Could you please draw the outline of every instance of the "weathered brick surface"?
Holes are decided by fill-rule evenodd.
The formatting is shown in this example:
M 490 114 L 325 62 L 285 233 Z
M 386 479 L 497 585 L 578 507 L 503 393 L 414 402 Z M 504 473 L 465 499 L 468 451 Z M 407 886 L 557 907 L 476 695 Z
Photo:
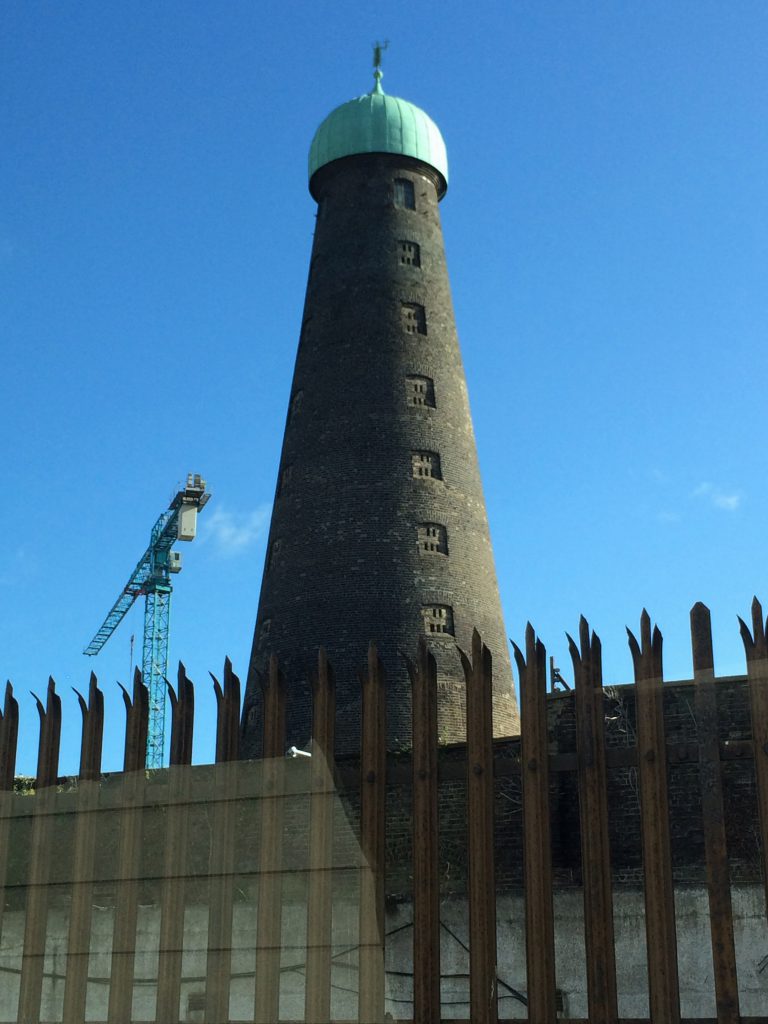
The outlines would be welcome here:
M 468 650 L 473 627 L 478 627 L 494 658 L 496 732 L 503 736 L 517 732 L 518 717 L 462 363 L 454 320 L 433 171 L 419 162 L 400 156 L 362 155 L 333 162 L 314 175 L 312 192 L 320 200 L 301 335 L 292 387 L 244 707 L 244 753 L 257 754 L 260 711 L 257 680 L 271 650 L 278 654 L 289 687 L 288 742 L 301 745 L 311 733 L 308 677 L 321 644 L 325 644 L 337 678 L 337 750 L 356 751 L 359 742 L 359 669 L 364 665 L 368 641 L 376 640 L 387 671 L 388 743 L 394 749 L 410 737 L 410 695 L 402 651 L 412 655 L 423 626 L 423 605 L 449 605 L 453 610 L 456 635 L 433 639 L 440 675 L 440 734 L 445 741 L 461 738 L 464 727 L 463 677 L 455 643 Z M 423 552 L 417 545 L 418 526 L 426 522 L 446 526 L 448 554 Z M 417 374 L 434 380 L 435 407 L 406 403 L 406 377 Z M 443 479 L 413 478 L 412 452 L 439 453 Z M 406 332 L 401 306 L 406 302 L 425 307 L 426 334 Z M 395 207 L 393 181 L 403 176 L 415 184 L 416 210 Z M 412 241 L 420 245 L 421 267 L 401 263 L 399 242 Z
M 676 884 L 702 884 L 706 882 L 697 754 L 693 683 L 683 682 L 664 685 L 664 715 L 669 756 L 668 775 L 673 871 Z M 753 882 L 761 879 L 754 764 L 748 759 L 722 761 L 725 796 L 727 841 L 733 882 Z M 498 768 L 506 761 L 519 762 L 520 740 L 516 738 L 495 741 L 495 849 L 496 881 L 499 892 L 518 891 L 522 886 L 522 800 L 519 774 L 505 775 Z M 465 745 L 457 744 L 440 749 L 441 780 L 439 794 L 441 886 L 444 894 L 465 895 L 467 858 L 466 789 L 464 778 L 449 778 L 451 763 L 464 764 Z M 621 767 L 608 770 L 609 827 L 612 863 L 615 885 L 641 886 L 643 877 L 640 831 L 640 799 L 636 767 Z M 554 880 L 559 887 L 578 886 L 581 880 L 580 820 L 576 772 L 558 771 L 551 773 L 550 802 Z M 408 899 L 411 888 L 411 809 L 409 785 L 399 780 L 411 770 L 408 752 L 390 758 L 389 775 L 398 780 L 387 789 L 387 892 L 395 899 Z M 722 740 L 750 740 L 747 687 L 744 677 L 717 680 L 718 722 Z M 635 703 L 633 686 L 606 687 L 605 708 L 608 746 L 634 746 Z M 548 698 L 549 740 L 551 754 L 567 754 L 576 751 L 573 693 L 555 694 Z M 359 808 L 354 759 L 340 761 L 340 792 L 354 829 L 358 828 Z M 687 747 L 686 762 L 676 760 L 683 746 Z

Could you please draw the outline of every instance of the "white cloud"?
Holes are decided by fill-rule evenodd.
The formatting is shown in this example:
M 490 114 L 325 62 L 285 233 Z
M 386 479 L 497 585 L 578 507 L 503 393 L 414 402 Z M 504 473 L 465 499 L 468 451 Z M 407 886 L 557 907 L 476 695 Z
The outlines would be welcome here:
M 741 494 L 737 493 L 726 494 L 719 492 L 715 492 L 712 497 L 713 504 L 717 507 L 728 510 L 735 510 L 740 506 L 742 499 Z
M 269 521 L 270 505 L 264 504 L 257 507 L 254 511 L 247 513 L 237 513 L 229 512 L 221 504 L 204 521 L 200 540 L 205 541 L 212 541 L 221 555 L 230 556 L 241 553 L 256 542 L 265 532 Z
M 675 523 L 681 521 L 681 515 L 677 512 L 665 510 L 658 513 L 657 517 L 658 521 L 665 523 Z
M 701 482 L 693 491 L 691 496 L 695 497 L 705 499 L 714 507 L 729 511 L 733 511 L 739 508 L 743 499 L 742 493 L 738 491 L 726 492 L 717 487 L 710 482 Z

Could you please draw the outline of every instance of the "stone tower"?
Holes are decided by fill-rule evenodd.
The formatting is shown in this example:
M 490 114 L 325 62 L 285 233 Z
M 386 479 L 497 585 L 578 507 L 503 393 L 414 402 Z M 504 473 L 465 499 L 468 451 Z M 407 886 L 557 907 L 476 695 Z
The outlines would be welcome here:
M 518 716 L 465 381 L 454 320 L 438 206 L 447 189 L 448 169 L 444 142 L 435 123 L 413 104 L 384 94 L 378 67 L 373 91 L 334 110 L 319 127 L 309 151 L 309 187 L 318 209 L 303 319 L 282 450 L 243 713 L 244 755 L 257 754 L 260 716 L 259 677 L 275 651 L 288 684 L 288 744 L 305 744 L 311 732 L 310 675 L 323 644 L 337 675 L 337 751 L 359 749 L 359 678 L 370 639 L 376 642 L 386 670 L 388 743 L 410 745 L 410 693 L 403 653 L 413 656 L 419 636 L 426 634 L 439 665 L 439 733 L 446 742 L 464 738 L 464 681 L 456 644 L 468 651 L 475 626 L 494 656 L 494 733 L 505 736 L 518 732 Z

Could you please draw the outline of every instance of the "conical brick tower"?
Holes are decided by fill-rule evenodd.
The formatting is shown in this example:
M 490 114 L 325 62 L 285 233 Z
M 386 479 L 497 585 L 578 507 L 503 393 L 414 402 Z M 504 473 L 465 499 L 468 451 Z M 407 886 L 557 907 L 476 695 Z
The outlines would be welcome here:
M 259 678 L 274 651 L 288 684 L 288 744 L 302 745 L 311 735 L 310 675 L 323 644 L 337 675 L 337 751 L 356 751 L 359 746 L 359 674 L 370 639 L 376 641 L 387 675 L 387 730 L 389 746 L 410 745 L 410 693 L 403 653 L 413 656 L 419 636 L 426 634 L 439 665 L 439 732 L 444 741 L 464 739 L 464 680 L 456 645 L 468 650 L 476 626 L 494 657 L 494 733 L 505 736 L 518 732 L 518 717 L 466 387 L 452 307 L 438 205 L 447 189 L 448 172 L 445 147 L 437 126 L 421 109 L 383 93 L 378 66 L 373 91 L 334 110 L 318 129 L 309 152 L 309 188 L 319 207 L 302 325 L 284 438 L 242 720 L 245 755 L 257 754 L 260 729 Z

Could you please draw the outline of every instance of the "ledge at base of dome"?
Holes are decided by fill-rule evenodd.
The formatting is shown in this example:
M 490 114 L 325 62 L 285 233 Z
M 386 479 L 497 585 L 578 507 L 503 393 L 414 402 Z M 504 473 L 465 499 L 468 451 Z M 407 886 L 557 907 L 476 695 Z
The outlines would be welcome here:
M 411 171 L 424 177 L 432 183 L 436 189 L 438 200 L 443 198 L 447 190 L 447 183 L 442 174 L 431 165 L 421 160 L 400 154 L 370 152 L 341 157 L 321 166 L 312 176 L 309 182 L 309 190 L 315 201 L 319 203 L 323 195 L 325 183 L 349 162 L 370 159 L 387 162 L 395 169 Z

